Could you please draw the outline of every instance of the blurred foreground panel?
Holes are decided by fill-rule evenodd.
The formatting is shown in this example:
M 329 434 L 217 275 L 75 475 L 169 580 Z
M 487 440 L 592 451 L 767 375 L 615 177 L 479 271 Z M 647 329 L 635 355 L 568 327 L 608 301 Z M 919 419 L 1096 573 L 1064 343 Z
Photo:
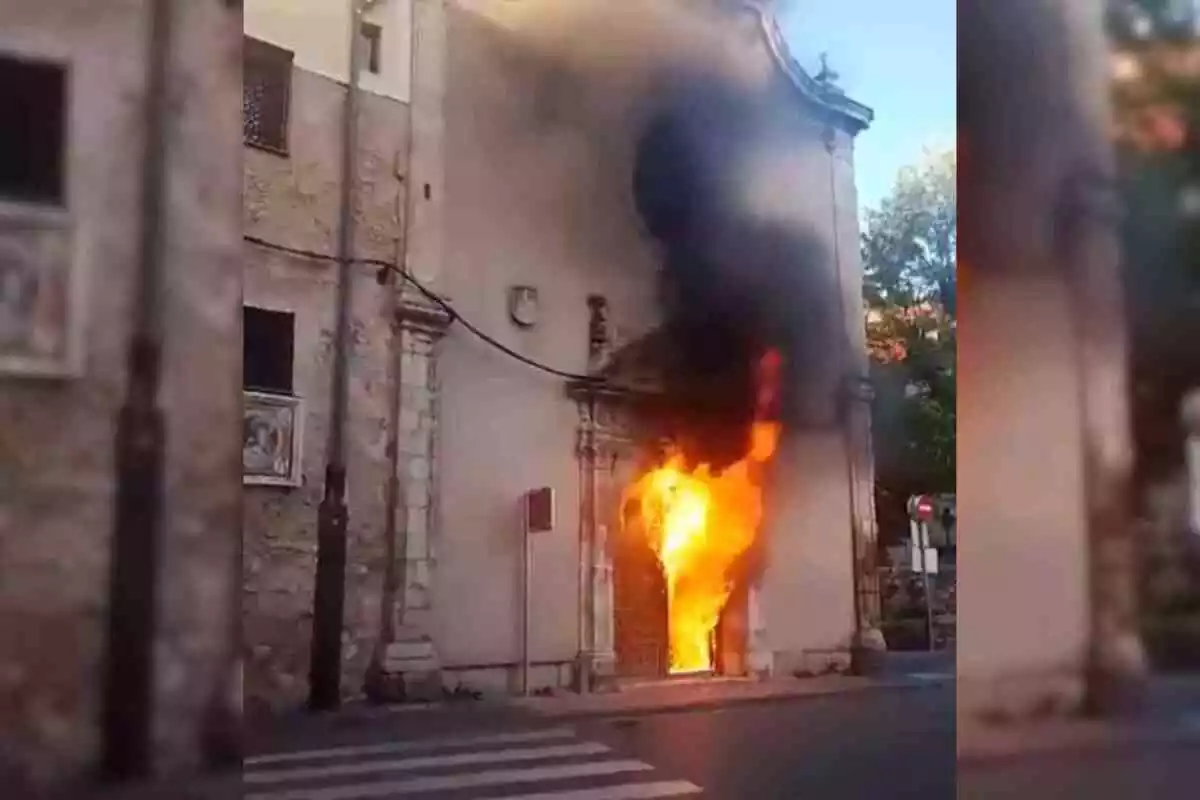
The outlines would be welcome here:
M 241 485 L 238 440 L 240 393 L 240 3 L 186 0 L 0 0 L 0 97 L 5 108 L 0 151 L 0 778 L 7 798 L 35 789 L 62 789 L 76 797 L 106 759 L 126 774 L 188 772 L 219 752 L 234 753 L 240 698 L 234 663 Z M 160 102 L 153 103 L 151 19 L 166 13 Z
M 1083 0 L 964 0 L 960 5 L 960 121 L 962 229 L 960 343 L 959 492 L 961 584 L 959 606 L 959 755 L 974 753 L 998 729 L 1093 711 L 1106 718 L 1136 706 L 1145 669 L 1134 604 L 1135 564 L 1127 502 L 1132 455 L 1128 431 L 1127 348 L 1117 241 L 1116 198 L 1107 91 L 1108 55 L 1102 27 L 1102 4 Z

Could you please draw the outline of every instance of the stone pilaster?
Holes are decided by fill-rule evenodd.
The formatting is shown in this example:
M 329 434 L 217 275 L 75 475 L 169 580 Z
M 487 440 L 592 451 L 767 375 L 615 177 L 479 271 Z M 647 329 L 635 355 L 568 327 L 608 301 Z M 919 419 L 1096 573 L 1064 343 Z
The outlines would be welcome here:
M 612 402 L 601 399 L 590 400 L 583 396 L 577 397 L 579 420 L 577 454 L 579 459 L 582 484 L 582 538 L 580 543 L 581 609 L 581 669 L 587 669 L 592 679 L 602 682 L 615 674 L 614 570 L 610 538 L 617 530 L 620 499 L 622 488 L 617 469 L 619 460 L 632 454 L 631 444 Z
M 614 615 L 614 603 L 613 564 L 608 545 L 609 525 L 602 523 L 597 526 L 591 563 L 592 579 L 591 589 L 593 596 L 592 664 L 597 677 L 605 678 L 614 675 L 616 659 L 614 645 L 615 626 Z
M 386 618 L 381 636 L 381 668 L 387 695 L 413 699 L 440 694 L 440 667 L 430 627 L 431 589 L 436 571 L 437 487 L 435 462 L 438 421 L 438 385 L 436 369 L 436 349 L 451 320 L 445 310 L 425 297 L 402 293 L 395 318 L 396 404 L 394 497 L 396 518 L 395 537 L 389 549 L 392 558 L 385 581 Z
M 747 671 L 752 675 L 763 677 L 770 676 L 774 671 L 774 653 L 768 637 L 768 627 L 761 597 L 761 579 L 754 581 L 749 588 L 747 600 L 747 625 L 748 629 L 747 648 Z
M 881 601 L 878 568 L 878 536 L 874 497 L 874 465 L 870 411 L 872 390 L 866 377 L 867 371 L 865 349 L 855 348 L 855 371 L 845 386 L 846 448 L 850 466 L 848 478 L 850 482 L 853 523 L 852 535 L 856 538 L 855 579 L 857 626 L 851 652 L 851 666 L 858 674 L 876 674 L 883 668 L 882 658 L 887 646 L 881 628 Z
M 600 423 L 596 425 L 592 465 L 597 485 L 596 497 L 599 504 L 596 515 L 595 537 L 592 543 L 591 582 L 593 618 L 592 633 L 593 666 L 599 677 L 611 677 L 615 672 L 614 569 L 610 537 L 617 532 L 621 488 L 615 468 L 623 446 L 621 440 Z

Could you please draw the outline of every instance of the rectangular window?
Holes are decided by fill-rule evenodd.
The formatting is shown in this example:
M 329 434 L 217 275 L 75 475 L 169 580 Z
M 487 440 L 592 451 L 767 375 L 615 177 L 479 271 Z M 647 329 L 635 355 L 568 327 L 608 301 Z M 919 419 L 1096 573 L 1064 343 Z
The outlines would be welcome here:
M 379 25 L 368 22 L 363 22 L 360 29 L 361 40 L 360 45 L 363 49 L 365 60 L 365 68 L 369 73 L 377 75 L 381 73 L 382 61 L 382 29 Z
M 243 310 L 243 382 L 245 390 L 285 395 L 294 394 L 293 379 L 294 341 L 295 318 L 293 313 L 276 311 L 246 306 Z
M 62 207 L 66 202 L 67 67 L 60 64 L 5 55 L 0 57 L 0 104 L 4 120 L 0 124 L 0 198 Z
M 243 64 L 243 90 L 244 140 L 249 145 L 280 154 L 286 154 L 288 147 L 288 123 L 293 60 L 294 54 L 290 51 L 250 37 L 244 37 Z

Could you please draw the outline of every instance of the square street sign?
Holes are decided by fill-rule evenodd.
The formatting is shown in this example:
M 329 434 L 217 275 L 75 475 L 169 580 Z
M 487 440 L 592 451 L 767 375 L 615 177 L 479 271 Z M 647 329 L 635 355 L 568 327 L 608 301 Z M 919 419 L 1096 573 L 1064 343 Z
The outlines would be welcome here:
M 525 497 L 525 525 L 527 533 L 541 533 L 553 531 L 555 523 L 555 503 L 554 490 L 549 487 L 543 487 L 526 492 Z
M 922 573 L 932 575 L 938 573 L 938 551 L 932 547 L 927 547 L 923 549 L 914 546 L 910 548 L 912 564 L 912 571 L 919 574 Z

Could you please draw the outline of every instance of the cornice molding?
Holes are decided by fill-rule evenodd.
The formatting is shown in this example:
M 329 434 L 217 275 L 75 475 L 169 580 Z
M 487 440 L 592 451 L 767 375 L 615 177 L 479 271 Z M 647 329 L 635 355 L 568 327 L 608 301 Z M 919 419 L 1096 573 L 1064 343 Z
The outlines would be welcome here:
M 834 86 L 817 81 L 795 60 L 784 38 L 775 13 L 769 2 L 762 0 L 741 0 L 742 8 L 756 16 L 765 43 L 776 65 L 806 103 L 822 114 L 829 123 L 853 135 L 857 135 L 870 126 L 874 119 L 874 111 L 869 107 L 850 98 L 842 91 Z
M 404 291 L 397 299 L 394 317 L 396 324 L 403 330 L 409 330 L 422 333 L 434 338 L 439 338 L 445 335 L 453 320 L 450 314 L 446 309 L 427 298 L 414 292 Z

